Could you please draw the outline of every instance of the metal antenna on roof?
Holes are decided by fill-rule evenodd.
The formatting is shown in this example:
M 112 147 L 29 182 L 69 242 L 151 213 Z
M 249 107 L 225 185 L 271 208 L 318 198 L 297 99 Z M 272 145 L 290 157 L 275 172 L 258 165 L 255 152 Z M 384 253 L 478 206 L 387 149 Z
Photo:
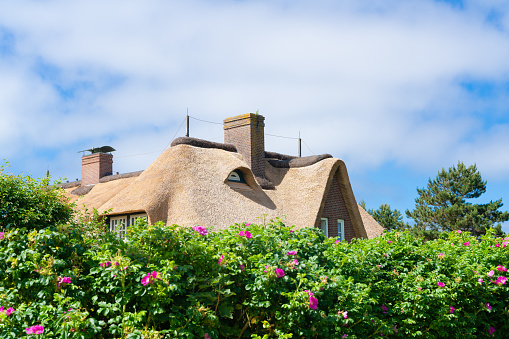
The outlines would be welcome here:
M 187 107 L 186 120 L 186 137 L 189 137 L 189 120 L 188 109 Z
M 298 146 L 298 157 L 301 157 L 301 144 L 300 131 L 299 131 Z

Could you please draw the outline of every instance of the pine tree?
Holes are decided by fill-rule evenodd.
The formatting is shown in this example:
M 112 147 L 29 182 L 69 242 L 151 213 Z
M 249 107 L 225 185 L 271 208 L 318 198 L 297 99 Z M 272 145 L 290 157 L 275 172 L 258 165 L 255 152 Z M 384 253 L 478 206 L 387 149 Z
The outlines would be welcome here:
M 366 208 L 366 204 L 364 200 L 360 200 L 359 205 L 364 209 L 383 227 L 387 230 L 404 230 L 410 227 L 407 223 L 403 222 L 403 217 L 400 211 L 396 209 L 392 210 L 389 204 L 382 204 L 379 208 L 375 210 Z
M 375 210 L 371 210 L 371 214 L 376 221 L 383 227 L 388 230 L 404 230 L 408 228 L 408 224 L 403 221 L 403 217 L 400 211 L 396 209 L 392 210 L 389 204 L 382 204 L 379 208 Z
M 451 231 L 458 230 L 467 231 L 474 235 L 485 234 L 488 228 L 494 227 L 502 234 L 500 223 L 496 227 L 495 223 L 509 220 L 509 213 L 498 210 L 503 206 L 502 199 L 484 204 L 473 204 L 465 200 L 479 198 L 486 190 L 486 181 L 483 181 L 481 175 L 478 171 L 475 164 L 467 167 L 461 162 L 456 166 L 450 167 L 447 171 L 442 168 L 435 179 L 429 179 L 427 187 L 422 189 L 417 188 L 418 196 L 415 200 L 415 209 L 411 211 L 407 210 L 406 216 L 415 220 L 414 233 L 434 239 L 440 231 Z

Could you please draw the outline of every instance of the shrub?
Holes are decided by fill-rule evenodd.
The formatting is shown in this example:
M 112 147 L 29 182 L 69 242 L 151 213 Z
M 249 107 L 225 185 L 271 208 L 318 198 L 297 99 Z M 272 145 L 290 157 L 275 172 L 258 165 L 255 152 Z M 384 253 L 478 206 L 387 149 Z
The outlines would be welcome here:
M 125 240 L 103 231 L 105 227 L 97 213 L 88 218 L 69 221 L 67 217 L 38 226 L 39 219 L 34 217 L 24 224 L 11 215 L 17 226 L 5 229 L 0 235 L 0 338 L 28 338 L 36 336 L 71 338 L 330 338 L 363 338 L 376 336 L 437 338 L 446 337 L 504 337 L 509 329 L 509 284 L 506 279 L 509 262 L 509 238 L 496 238 L 491 231 L 479 239 L 464 233 L 443 233 L 438 240 L 424 242 L 406 232 L 389 232 L 375 239 L 346 242 L 324 237 L 317 228 L 294 230 L 277 219 L 265 225 L 242 223 L 217 232 L 201 227 L 188 228 L 160 223 L 149 225 L 142 221 L 131 227 Z M 68 206 L 61 199 L 36 185 L 36 193 L 49 198 L 56 211 L 67 211 Z

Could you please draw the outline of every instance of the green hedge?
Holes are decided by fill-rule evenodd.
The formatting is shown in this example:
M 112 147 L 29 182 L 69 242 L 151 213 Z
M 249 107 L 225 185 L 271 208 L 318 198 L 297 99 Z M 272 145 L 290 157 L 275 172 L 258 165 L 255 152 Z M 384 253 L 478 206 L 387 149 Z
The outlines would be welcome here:
M 506 279 L 509 257 L 508 239 L 496 238 L 490 232 L 480 239 L 461 233 L 443 233 L 440 239 L 424 242 L 407 233 L 391 232 L 372 240 L 355 240 L 350 243 L 325 238 L 318 229 L 308 228 L 295 231 L 278 220 L 262 225 L 241 223 L 219 232 L 199 226 L 188 228 L 172 225 L 139 223 L 128 230 L 128 242 L 108 233 L 98 214 L 80 217 L 73 212 L 72 206 L 64 202 L 61 190 L 47 189 L 48 179 L 41 180 L 4 173 L 5 166 L 0 166 L 0 246 L 0 338 L 164 338 L 350 338 L 389 337 L 458 338 L 509 337 L 509 284 Z
M 5 309 L 0 315 L 0 337 L 5 338 L 35 337 L 26 330 L 36 324 L 44 327 L 43 337 L 96 338 L 175 338 L 313 338 L 424 337 L 428 338 L 455 337 L 505 337 L 509 329 L 509 284 L 504 281 L 509 263 L 508 239 L 493 238 L 489 234 L 479 240 L 464 234 L 444 233 L 441 239 L 424 243 L 406 233 L 392 232 L 371 240 L 358 240 L 350 243 L 324 238 L 317 229 L 293 230 L 277 220 L 266 225 L 237 224 L 224 231 L 213 232 L 175 226 L 138 224 L 129 230 L 127 242 L 106 234 L 94 238 L 81 223 L 30 231 L 23 228 L 7 230 L 0 241 L 0 304 Z M 104 227 L 98 221 L 87 226 Z M 15 311 L 7 316 L 5 310 L 12 307 Z

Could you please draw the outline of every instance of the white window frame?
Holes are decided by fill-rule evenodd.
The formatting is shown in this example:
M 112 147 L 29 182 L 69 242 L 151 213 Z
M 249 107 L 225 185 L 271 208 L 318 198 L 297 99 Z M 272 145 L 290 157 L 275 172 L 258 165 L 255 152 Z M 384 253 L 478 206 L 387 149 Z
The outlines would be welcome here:
M 123 216 L 118 216 L 110 217 L 110 232 L 111 232 L 117 235 L 117 237 L 122 238 L 126 237 L 127 227 L 127 221 L 128 219 L 126 215 L 121 215 Z
M 136 214 L 130 215 L 130 221 L 129 226 L 131 226 L 135 224 L 137 219 L 144 218 L 146 221 L 147 219 L 147 214 L 143 213 L 139 213 L 141 214 Z
M 143 218 L 148 221 L 147 213 L 138 213 L 136 214 L 132 214 L 112 216 L 110 218 L 110 232 L 115 233 L 117 237 L 121 238 L 126 239 L 127 227 L 134 225 L 137 219 Z
M 340 239 L 341 240 L 345 240 L 344 225 L 345 223 L 343 219 L 337 219 L 337 222 L 338 236 Z
M 320 228 L 324 233 L 327 238 L 328 236 L 328 218 L 321 218 L 320 223 Z M 324 220 L 325 222 L 325 229 L 322 227 Z
M 241 178 L 239 174 L 235 171 L 231 172 L 228 178 L 228 181 L 241 182 Z

